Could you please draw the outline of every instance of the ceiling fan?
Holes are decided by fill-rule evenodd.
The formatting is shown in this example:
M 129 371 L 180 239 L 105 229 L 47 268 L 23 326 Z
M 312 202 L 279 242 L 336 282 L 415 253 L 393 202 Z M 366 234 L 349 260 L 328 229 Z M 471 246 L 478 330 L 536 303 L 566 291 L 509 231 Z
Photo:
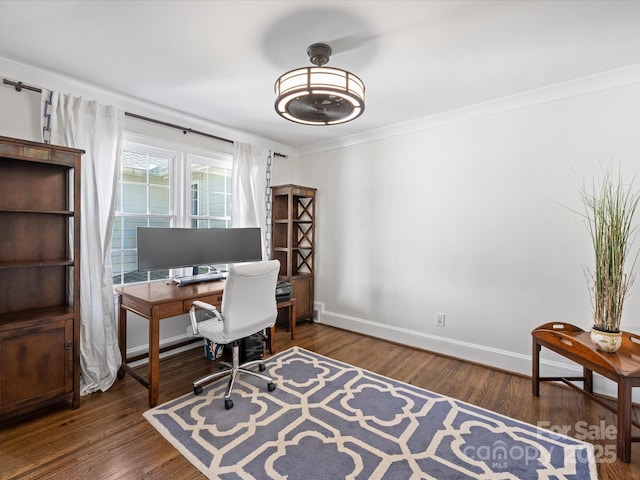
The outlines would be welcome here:
M 364 82 L 356 75 L 345 70 L 325 66 L 328 62 L 332 52 L 332 47 L 325 43 L 314 43 L 308 47 L 307 52 L 311 63 L 316 66 L 298 68 L 281 75 L 275 83 L 275 91 L 276 95 L 275 108 L 277 113 L 284 118 L 293 122 L 309 125 L 335 125 L 350 121 L 358 117 L 364 112 L 365 104 L 364 100 L 365 92 Z

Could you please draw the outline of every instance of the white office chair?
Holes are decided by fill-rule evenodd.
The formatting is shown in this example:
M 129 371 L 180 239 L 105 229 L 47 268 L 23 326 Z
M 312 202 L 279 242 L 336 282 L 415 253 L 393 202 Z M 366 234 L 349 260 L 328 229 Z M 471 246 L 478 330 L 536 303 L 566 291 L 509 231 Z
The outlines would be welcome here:
M 266 370 L 264 364 L 260 359 L 239 365 L 239 345 L 241 339 L 262 331 L 274 325 L 277 315 L 275 292 L 279 266 L 278 259 L 231 267 L 228 274 L 222 300 L 221 313 L 214 306 L 200 301 L 195 301 L 190 309 L 191 324 L 187 329 L 188 336 L 200 336 L 218 344 L 232 344 L 232 364 L 226 369 L 206 376 L 193 382 L 194 394 L 201 394 L 203 384 L 226 375 L 231 375 L 224 398 L 226 410 L 232 408 L 231 392 L 237 375 L 241 372 L 251 374 L 268 382 L 268 390 L 273 391 L 276 386 L 271 377 L 248 369 L 257 365 L 260 371 Z M 197 322 L 196 311 L 200 308 L 209 311 L 215 316 L 211 319 Z

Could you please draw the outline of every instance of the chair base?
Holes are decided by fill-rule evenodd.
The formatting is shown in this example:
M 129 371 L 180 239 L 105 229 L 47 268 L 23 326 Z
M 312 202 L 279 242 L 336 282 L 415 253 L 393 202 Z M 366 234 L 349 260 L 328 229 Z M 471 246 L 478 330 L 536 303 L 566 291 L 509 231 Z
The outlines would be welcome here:
M 268 382 L 268 390 L 273 391 L 276 387 L 272 377 L 249 369 L 249 368 L 257 366 L 260 371 L 264 371 L 266 368 L 262 360 L 255 360 L 239 365 L 239 341 L 232 342 L 232 365 L 222 361 L 220 365 L 226 367 L 225 369 L 208 375 L 193 382 L 194 395 L 202 394 L 202 385 L 223 377 L 229 375 L 230 377 L 224 397 L 226 410 L 233 408 L 233 402 L 230 397 L 236 379 L 239 373 L 245 373 L 259 378 Z

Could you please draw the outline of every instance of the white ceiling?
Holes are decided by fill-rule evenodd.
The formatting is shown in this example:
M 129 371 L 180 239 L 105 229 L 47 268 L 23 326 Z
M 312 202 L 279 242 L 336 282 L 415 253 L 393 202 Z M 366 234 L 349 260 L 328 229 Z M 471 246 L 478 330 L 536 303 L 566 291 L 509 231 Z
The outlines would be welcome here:
M 640 1 L 528 1 L 524 0 L 480 1 L 290 1 L 156 1 L 10 1 L 0 0 L 0 57 L 47 70 L 297 148 L 325 142 L 544 87 L 640 63 Z M 334 126 L 304 126 L 285 121 L 274 112 L 274 83 L 279 75 L 293 68 L 310 65 L 305 49 L 314 42 L 328 42 L 335 51 L 328 65 L 349 70 L 361 77 L 366 85 L 366 109 L 363 115 L 350 123 Z

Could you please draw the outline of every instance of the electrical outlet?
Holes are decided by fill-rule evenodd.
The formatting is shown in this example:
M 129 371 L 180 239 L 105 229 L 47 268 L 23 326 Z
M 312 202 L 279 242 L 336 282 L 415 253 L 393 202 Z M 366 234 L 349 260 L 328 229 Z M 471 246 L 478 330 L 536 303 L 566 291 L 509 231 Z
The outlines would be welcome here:
M 445 314 L 443 313 L 436 313 L 435 316 L 435 325 L 439 327 L 445 327 Z

